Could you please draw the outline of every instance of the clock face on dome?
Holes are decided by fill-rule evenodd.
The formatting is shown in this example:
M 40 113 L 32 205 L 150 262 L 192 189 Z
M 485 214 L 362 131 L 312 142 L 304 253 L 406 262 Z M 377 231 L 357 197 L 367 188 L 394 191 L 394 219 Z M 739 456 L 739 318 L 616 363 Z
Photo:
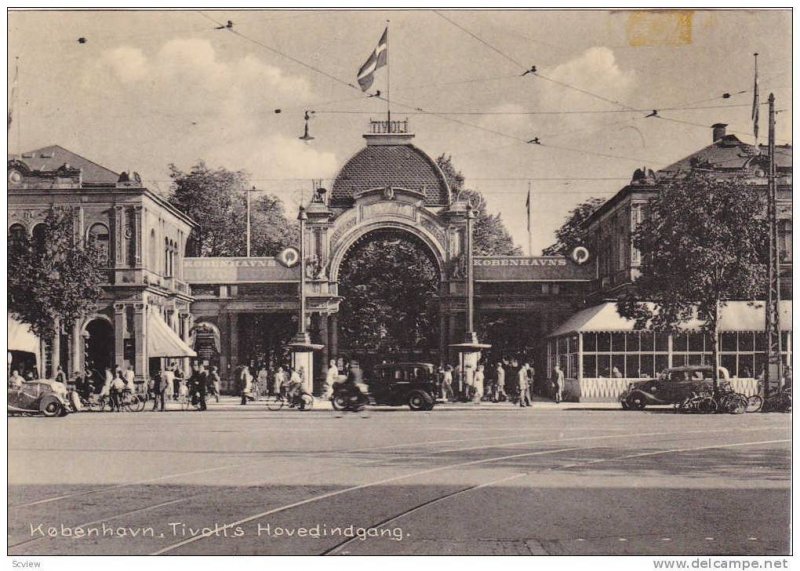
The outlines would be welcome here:
M 8 173 L 8 179 L 9 183 L 14 184 L 19 184 L 22 182 L 23 178 L 22 174 L 16 169 L 11 169 Z

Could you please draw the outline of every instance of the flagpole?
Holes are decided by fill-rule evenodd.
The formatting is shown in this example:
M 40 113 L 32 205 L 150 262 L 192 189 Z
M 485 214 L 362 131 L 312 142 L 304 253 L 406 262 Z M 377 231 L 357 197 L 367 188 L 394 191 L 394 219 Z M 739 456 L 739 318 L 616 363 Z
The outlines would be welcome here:
M 386 23 L 387 23 L 386 30 L 386 53 L 387 75 L 387 131 L 390 131 L 391 127 L 391 121 L 390 98 L 390 68 L 389 49 L 388 51 L 389 44 L 389 40 L 388 29 L 390 21 L 387 18 Z
M 528 252 L 529 256 L 532 256 L 532 237 L 530 219 L 531 214 L 530 213 L 531 189 L 531 183 L 532 182 L 528 181 L 528 189 L 527 212 L 527 219 L 528 241 Z
M 755 63 L 754 70 L 754 90 L 753 109 L 751 114 L 751 118 L 754 123 L 754 138 L 755 140 L 754 145 L 757 151 L 758 150 L 759 110 L 760 101 L 759 100 L 758 71 L 758 54 L 757 52 L 753 54 Z

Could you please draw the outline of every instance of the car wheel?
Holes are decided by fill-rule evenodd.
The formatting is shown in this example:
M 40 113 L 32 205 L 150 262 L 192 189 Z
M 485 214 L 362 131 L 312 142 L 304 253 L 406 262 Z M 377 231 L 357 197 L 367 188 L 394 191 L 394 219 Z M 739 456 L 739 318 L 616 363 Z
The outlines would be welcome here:
M 629 410 L 630 408 L 629 404 L 624 400 L 620 403 L 623 410 Z
M 63 407 L 61 403 L 55 397 L 43 399 L 40 405 L 40 410 L 42 414 L 46 417 L 54 417 L 59 415 L 62 413 Z
M 758 395 L 752 395 L 747 398 L 746 412 L 751 413 L 760 411 L 763 405 L 763 398 Z
M 628 397 L 628 404 L 631 409 L 636 410 L 644 410 L 646 406 L 645 398 L 640 394 L 637 393 Z
M 413 391 L 408 395 L 407 404 L 412 411 L 419 411 L 426 410 L 428 406 L 432 404 L 432 400 L 428 394 L 422 391 Z

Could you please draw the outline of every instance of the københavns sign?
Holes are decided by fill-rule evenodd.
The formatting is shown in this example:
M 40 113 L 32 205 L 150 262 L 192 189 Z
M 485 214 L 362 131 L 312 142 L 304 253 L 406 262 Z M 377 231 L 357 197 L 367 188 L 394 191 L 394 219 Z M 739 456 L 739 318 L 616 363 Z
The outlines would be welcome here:
M 489 256 L 485 257 L 475 257 L 473 261 L 474 267 L 473 273 L 475 281 L 560 281 L 591 280 L 594 276 L 594 269 L 592 265 L 579 265 L 569 258 L 560 256 L 523 257 L 505 256 Z

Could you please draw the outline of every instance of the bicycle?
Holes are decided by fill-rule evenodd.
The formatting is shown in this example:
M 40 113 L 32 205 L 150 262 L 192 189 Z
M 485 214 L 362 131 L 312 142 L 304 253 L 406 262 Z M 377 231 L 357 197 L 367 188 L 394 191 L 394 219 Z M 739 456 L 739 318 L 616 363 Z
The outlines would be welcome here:
M 276 411 L 280 410 L 285 406 L 293 406 L 302 411 L 310 410 L 315 405 L 315 399 L 311 394 L 304 392 L 291 398 L 287 395 L 283 393 L 275 395 L 270 395 L 266 397 L 266 406 L 271 411 Z

